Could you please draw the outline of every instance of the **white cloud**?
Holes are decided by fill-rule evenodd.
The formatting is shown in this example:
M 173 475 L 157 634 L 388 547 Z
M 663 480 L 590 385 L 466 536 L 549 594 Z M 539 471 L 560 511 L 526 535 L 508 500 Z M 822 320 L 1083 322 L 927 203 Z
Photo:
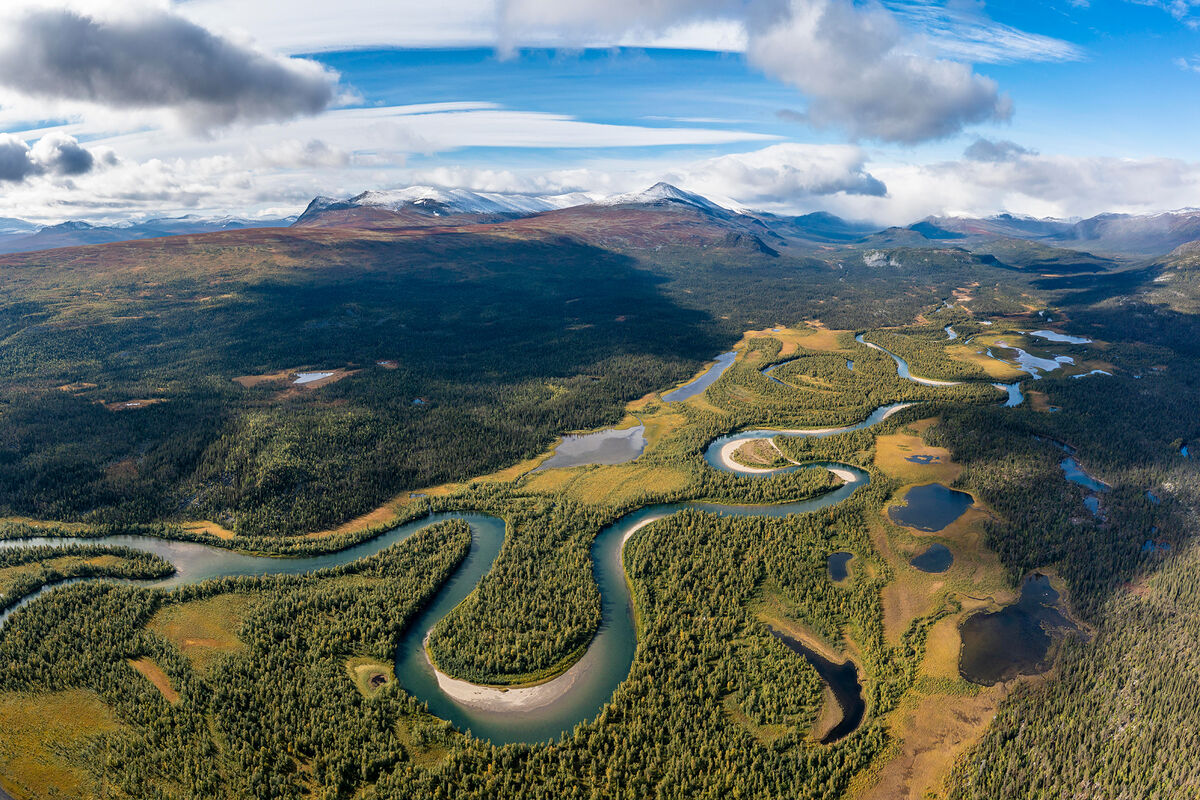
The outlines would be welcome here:
M 1174 64 L 1182 70 L 1193 72 L 1200 73 L 1200 54 L 1189 58 L 1182 57 L 1175 59 Z
M 912 28 L 922 33 L 930 45 L 942 55 L 977 63 L 1048 62 L 1080 61 L 1086 57 L 1085 49 L 1067 41 L 1021 30 L 992 20 L 985 13 L 982 0 L 953 0 L 944 4 L 918 0 L 884 0 L 887 7 Z
M 830 210 L 853 217 L 870 219 L 889 224 L 904 224 L 929 215 L 985 216 L 1001 212 L 1047 217 L 1087 217 L 1106 212 L 1150 213 L 1193 206 L 1200 193 L 1200 162 L 1161 158 L 1133 159 L 1011 153 L 1003 160 L 963 160 L 924 164 L 871 164 L 871 171 L 889 186 L 888 198 L 848 197 L 831 198 Z
M 768 206 L 784 206 L 836 194 L 886 196 L 887 188 L 881 181 L 865 170 L 866 154 L 858 147 L 847 145 L 811 145 L 790 143 L 776 145 L 753 152 L 727 155 L 698 162 L 665 174 L 664 179 L 705 195 L 731 198 L 741 205 L 757 208 Z
M 1011 102 L 999 93 L 996 82 L 976 74 L 965 64 L 913 54 L 896 19 L 880 7 L 858 8 L 840 0 L 793 0 L 789 18 L 751 39 L 749 53 L 751 60 L 769 74 L 799 88 L 810 100 L 802 119 L 820 127 L 837 126 L 846 129 L 851 135 L 909 144 L 953 135 L 969 124 L 992 120 L 1007 120 L 1011 114 Z
M 526 37 L 541 39 L 555 31 L 565 41 L 581 42 L 624 31 L 647 37 L 706 19 L 736 20 L 746 26 L 746 51 L 751 62 L 769 76 L 799 89 L 809 106 L 792 117 L 818 127 L 838 127 L 853 136 L 908 144 L 949 136 L 974 123 L 1007 120 L 1011 114 L 1011 100 L 1001 95 L 995 81 L 975 73 L 968 64 L 928 54 L 931 42 L 905 28 L 895 14 L 877 2 L 860 4 L 846 0 L 615 0 L 603 3 L 580 0 L 506 0 L 501 5 L 501 29 L 504 42 L 519 43 Z M 1027 36 L 1018 47 L 1012 43 L 1021 38 L 1015 29 L 996 27 L 977 14 L 968 33 L 965 13 L 951 17 L 931 15 L 926 19 L 939 22 L 942 43 L 957 43 L 959 51 L 980 51 L 979 40 L 987 38 L 993 47 L 990 55 L 1028 53 L 1047 43 Z M 909 13 L 913 20 L 927 18 Z

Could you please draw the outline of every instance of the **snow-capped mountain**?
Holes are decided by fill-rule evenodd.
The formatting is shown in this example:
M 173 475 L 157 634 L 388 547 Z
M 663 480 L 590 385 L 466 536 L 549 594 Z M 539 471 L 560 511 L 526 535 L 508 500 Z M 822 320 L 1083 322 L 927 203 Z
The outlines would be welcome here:
M 685 191 L 669 183 L 659 182 L 644 191 L 614 195 L 598 201 L 598 205 L 612 206 L 633 205 L 679 205 L 688 206 L 711 213 L 727 214 L 731 211 L 701 195 Z
M 451 189 L 428 186 L 413 186 L 402 189 L 367 191 L 347 199 L 316 197 L 300 217 L 299 224 L 312 224 L 318 216 L 334 212 L 361 209 L 389 212 L 396 215 L 414 214 L 433 218 L 457 215 L 494 216 L 522 216 L 589 203 L 595 199 L 594 195 L 582 193 L 543 196 L 539 195 L 479 192 L 463 189 Z

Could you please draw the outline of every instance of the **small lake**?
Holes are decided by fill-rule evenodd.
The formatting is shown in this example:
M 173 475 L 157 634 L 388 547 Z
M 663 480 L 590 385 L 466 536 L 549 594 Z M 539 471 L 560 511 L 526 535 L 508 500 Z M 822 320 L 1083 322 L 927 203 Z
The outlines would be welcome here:
M 297 377 L 293 381 L 293 385 L 303 385 L 325 379 L 333 376 L 335 372 L 303 372 L 297 373 Z
M 609 465 L 625 463 L 636 459 L 646 447 L 645 430 L 643 424 L 629 429 L 609 429 L 593 433 L 565 435 L 549 458 L 536 468 L 534 472 L 555 468 L 564 468 L 588 465 Z
M 944 332 L 947 334 L 948 340 L 952 340 L 956 339 L 958 335 L 949 324 L 944 328 Z
M 992 385 L 996 388 L 1007 392 L 1007 398 L 1003 406 L 1009 408 L 1021 405 L 1024 401 L 1024 396 L 1021 390 L 1019 381 L 1011 384 L 1004 384 L 996 383 Z
M 689 383 L 672 391 L 662 395 L 662 399 L 667 402 L 683 401 L 701 393 L 718 380 L 723 373 L 731 366 L 736 358 L 736 352 L 732 351 L 717 356 L 714 364 L 703 374 Z
M 1048 667 L 1048 658 L 1055 634 L 1075 629 L 1075 625 L 1062 614 L 1059 603 L 1060 597 L 1046 576 L 1034 573 L 1023 581 L 1019 601 L 996 612 L 984 612 L 971 615 L 960 627 L 962 646 L 960 654 L 960 672 L 964 678 L 976 684 L 990 685 L 1022 675 L 1036 674 Z
M 842 712 L 842 720 L 820 739 L 822 744 L 829 744 L 838 741 L 857 729 L 865 714 L 865 704 L 856 666 L 850 659 L 840 664 L 833 662 L 806 646 L 796 639 L 771 628 L 771 633 L 787 647 L 804 658 L 812 666 L 819 676 L 829 687 Z
M 848 576 L 848 564 L 855 557 L 851 552 L 836 552 L 828 556 L 827 561 L 827 566 L 829 577 L 835 582 L 840 582 L 845 580 Z
M 846 367 L 848 370 L 853 371 L 854 369 L 854 361 L 852 360 L 846 360 Z
M 1030 332 L 1027 334 L 1037 337 L 1042 338 L 1055 343 L 1076 344 L 1091 344 L 1093 340 L 1089 338 L 1073 336 L 1043 329 Z
M 974 503 L 971 495 L 936 483 L 910 488 L 901 500 L 907 504 L 893 506 L 888 509 L 889 517 L 897 524 L 927 532 L 941 531 L 960 517 Z
M 910 565 L 919 570 L 928 573 L 942 573 L 949 569 L 954 560 L 953 553 L 944 545 L 940 543 L 934 543 L 923 552 L 910 560 Z

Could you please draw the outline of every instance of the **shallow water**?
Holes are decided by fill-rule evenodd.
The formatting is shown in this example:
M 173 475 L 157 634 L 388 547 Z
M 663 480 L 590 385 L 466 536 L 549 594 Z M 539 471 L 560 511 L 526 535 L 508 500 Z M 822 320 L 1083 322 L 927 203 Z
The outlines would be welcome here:
M 332 376 L 336 373 L 330 372 L 304 372 L 297 373 L 297 377 L 293 380 L 293 384 L 297 385 L 301 385 L 321 380 Z
M 701 393 L 718 380 L 723 373 L 733 364 L 736 358 L 736 352 L 732 351 L 717 356 L 714 364 L 703 374 L 689 383 L 672 391 L 662 395 L 662 399 L 667 402 L 683 401 Z
M 1045 669 L 1054 634 L 1077 629 L 1060 611 L 1059 597 L 1046 576 L 1034 573 L 1023 582 L 1018 601 L 996 612 L 983 612 L 972 615 L 959 626 L 962 644 L 960 655 L 960 673 L 969 681 L 983 685 L 990 685 L 1022 675 L 1035 674 Z
M 996 388 L 1007 392 L 1008 396 L 1003 407 L 1016 407 L 1023 403 L 1025 398 L 1018 381 L 1014 383 L 1008 384 L 995 383 L 991 384 Z
M 1073 457 L 1066 457 L 1060 464 L 1067 480 L 1095 492 L 1107 492 L 1111 487 L 1089 475 Z
M 626 463 L 635 459 L 644 451 L 646 444 L 644 425 L 640 425 L 627 429 L 609 429 L 587 434 L 572 434 L 564 436 L 552 455 L 533 471 L 589 465 L 609 465 Z
M 827 559 L 827 568 L 830 578 L 835 582 L 840 582 L 845 580 L 848 576 L 848 564 L 854 557 L 853 553 L 843 551 L 830 554 Z
M 1078 344 L 1090 344 L 1094 341 L 1089 338 L 1073 336 L 1044 329 L 1028 332 L 1028 335 L 1039 337 L 1055 343 Z
M 941 531 L 960 517 L 974 503 L 971 495 L 936 483 L 913 487 L 907 491 L 902 499 L 907 504 L 889 507 L 888 514 L 894 523 L 926 532 L 934 532 Z
M 941 573 L 947 571 L 953 563 L 954 559 L 952 551 L 941 543 L 933 543 L 923 552 L 910 560 L 910 565 L 919 570 L 928 573 Z
M 1042 378 L 1044 373 L 1048 373 L 1058 369 L 1065 365 L 1076 363 L 1071 356 L 1058 356 L 1053 359 L 1044 358 L 1031 354 L 1019 347 L 1012 347 L 1001 341 L 997 345 L 1015 353 L 1014 361 L 1019 368 L 1028 373 L 1036 380 Z
M 729 442 L 751 439 L 772 438 L 777 436 L 822 438 L 842 433 L 864 429 L 875 425 L 911 404 L 905 403 L 898 403 L 876 408 L 863 422 L 838 428 L 786 431 L 774 429 L 754 429 L 720 437 L 711 442 L 704 452 L 705 461 L 715 469 L 730 472 L 721 462 L 720 451 Z M 808 465 L 783 467 L 779 469 L 747 476 L 752 477 L 764 477 L 794 471 Z

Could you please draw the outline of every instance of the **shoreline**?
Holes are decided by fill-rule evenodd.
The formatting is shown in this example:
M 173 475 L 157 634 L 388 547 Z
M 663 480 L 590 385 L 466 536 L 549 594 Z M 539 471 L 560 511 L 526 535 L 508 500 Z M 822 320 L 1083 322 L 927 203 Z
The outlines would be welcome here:
M 554 703 L 570 691 L 578 679 L 590 670 L 592 659 L 588 657 L 594 651 L 590 642 L 583 655 L 563 673 L 535 685 L 504 688 L 479 684 L 449 676 L 436 667 L 430 658 L 427 646 L 423 649 L 426 663 L 435 675 L 439 689 L 454 702 L 469 708 L 490 712 L 533 711 Z M 626 544 L 635 533 L 650 524 L 669 516 L 664 514 L 644 520 L 630 528 L 621 539 L 620 548 L 622 556 Z M 427 645 L 431 632 L 427 632 L 424 640 Z

